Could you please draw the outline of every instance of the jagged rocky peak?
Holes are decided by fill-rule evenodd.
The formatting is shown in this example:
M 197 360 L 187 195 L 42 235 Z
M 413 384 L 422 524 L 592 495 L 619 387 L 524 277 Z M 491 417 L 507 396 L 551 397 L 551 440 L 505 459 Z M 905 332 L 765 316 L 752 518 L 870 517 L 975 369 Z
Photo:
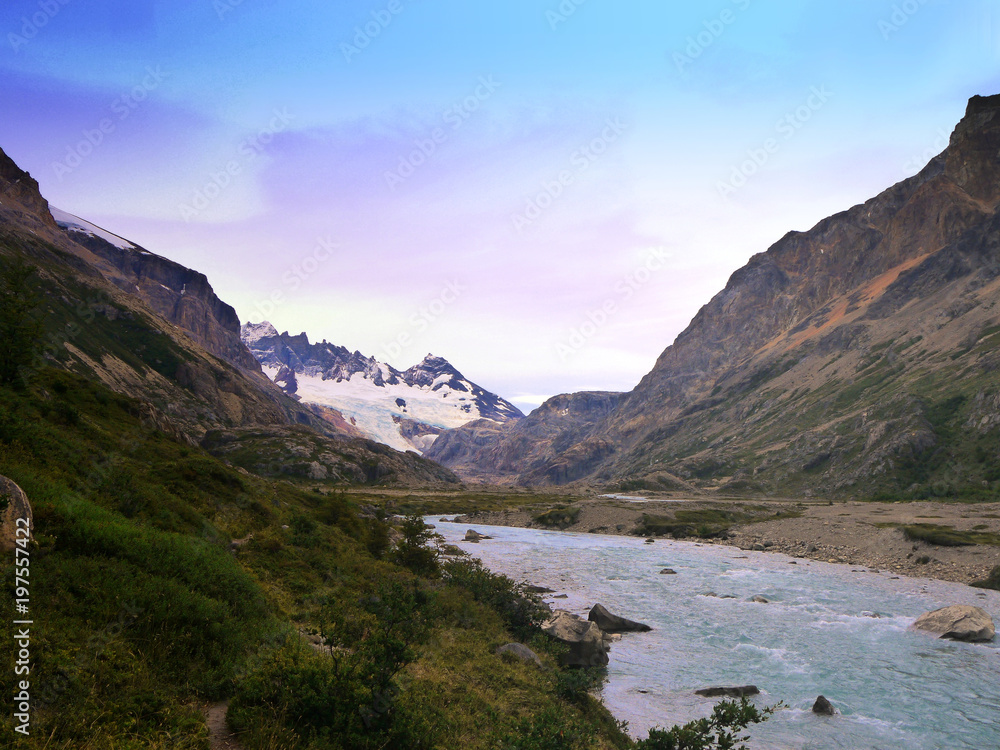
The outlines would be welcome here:
M 241 337 L 245 343 L 249 344 L 258 342 L 262 339 L 278 337 L 279 333 L 269 321 L 264 321 L 256 324 L 249 322 L 241 326 Z
M 293 393 L 305 403 L 337 409 L 367 436 L 400 449 L 423 451 L 428 449 L 441 431 L 479 419 L 500 423 L 520 419 L 523 415 L 513 404 L 470 381 L 445 358 L 429 354 L 419 363 L 403 371 L 365 355 L 324 341 L 312 345 L 305 333 L 295 336 L 279 332 L 267 321 L 242 326 L 242 338 L 268 374 L 289 393 Z
M 411 385 L 422 387 L 429 387 L 436 390 L 446 385 L 456 390 L 463 391 L 470 390 L 461 373 L 443 357 L 427 354 L 421 362 L 406 370 L 403 374 L 404 381 Z
M 41 195 L 38 183 L 29 173 L 22 169 L 0 148 L 0 203 L 10 210 L 10 201 L 15 202 L 29 214 L 51 228 L 56 228 L 56 222 L 50 211 L 48 201 Z
M 947 152 L 945 172 L 955 183 L 973 198 L 994 204 L 1000 196 L 1000 186 L 996 179 L 1000 158 L 1000 95 L 987 96 L 975 96 L 969 102 L 965 116 L 953 132 Z

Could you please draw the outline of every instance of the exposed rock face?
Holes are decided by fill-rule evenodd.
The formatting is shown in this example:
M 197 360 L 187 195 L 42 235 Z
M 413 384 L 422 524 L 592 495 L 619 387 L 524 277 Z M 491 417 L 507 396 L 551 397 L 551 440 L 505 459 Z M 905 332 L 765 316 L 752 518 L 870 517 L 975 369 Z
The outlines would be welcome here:
M 298 386 L 294 371 L 284 365 L 279 371 L 273 381 L 280 386 L 285 393 L 292 396 L 296 393 Z
M 814 714 L 832 716 L 836 714 L 836 710 L 830 702 L 822 695 L 818 696 L 811 709 Z
M 23 530 L 27 521 L 27 528 L 29 540 L 33 531 L 33 518 L 31 506 L 26 495 L 16 483 L 6 477 L 0 476 L 0 550 L 7 552 L 13 550 L 17 544 L 17 539 L 25 539 Z M 23 529 L 19 535 L 18 529 Z
M 624 618 L 613 614 L 600 604 L 595 604 L 589 613 L 588 620 L 595 623 L 604 633 L 645 632 L 651 631 L 651 627 L 645 624 Z
M 87 236 L 73 231 L 73 239 L 110 264 L 119 274 L 111 277 L 112 281 L 128 294 L 136 294 L 161 316 L 183 329 L 209 352 L 240 369 L 259 373 L 259 365 L 240 338 L 240 322 L 234 308 L 219 299 L 205 275 L 138 247 L 121 249 L 98 236 Z
M 19 167 L 4 151 L 0 148 L 0 203 L 8 209 L 21 212 L 21 218 L 40 223 L 52 229 L 56 229 L 56 223 L 50 212 L 48 202 L 41 196 L 37 181 Z
M 599 627 L 595 623 L 563 610 L 557 610 L 553 617 L 546 621 L 541 628 L 545 633 L 568 646 L 570 651 L 561 659 L 564 666 L 588 667 L 600 667 L 608 665 L 608 643 Z
M 745 686 L 725 687 L 714 687 L 696 690 L 694 694 L 705 697 L 740 697 L 756 695 L 760 692 L 756 686 L 750 685 Z
M 612 455 L 614 447 L 610 441 L 591 434 L 616 408 L 623 394 L 603 392 L 583 392 L 552 397 L 529 415 L 513 424 L 503 426 L 477 421 L 460 428 L 443 432 L 425 455 L 470 477 L 492 479 L 513 478 L 521 484 L 561 484 L 584 477 Z
M 995 625 L 989 614 L 980 608 L 962 605 L 956 605 L 943 608 L 921 615 L 914 624 L 915 628 L 938 634 L 940 638 L 972 642 L 990 642 L 995 636 Z
M 535 484 L 587 481 L 629 484 L 632 488 L 673 489 L 674 477 L 699 486 L 751 493 L 812 491 L 832 494 L 883 490 L 920 492 L 960 474 L 969 489 L 998 481 L 980 466 L 933 461 L 936 455 L 947 456 L 966 433 L 958 428 L 969 422 L 979 434 L 1000 434 L 1000 410 L 991 384 L 1000 365 L 1000 317 L 995 306 L 1000 292 L 1000 96 L 973 98 L 946 151 L 918 173 L 863 204 L 825 219 L 807 232 L 791 232 L 733 274 L 724 289 L 705 305 L 635 388 L 589 425 L 567 427 L 561 404 L 547 404 L 517 425 L 486 431 L 470 427 L 440 437 L 432 456 L 472 478 L 479 466 L 511 481 Z M 937 467 L 938 463 L 952 467 L 928 478 L 912 467 Z
M 307 427 L 274 425 L 252 429 L 219 429 L 208 432 L 201 443 L 213 455 L 260 476 L 304 478 L 342 483 L 376 485 L 399 484 L 454 484 L 458 479 L 444 467 L 415 455 L 403 453 L 366 439 L 325 436 Z

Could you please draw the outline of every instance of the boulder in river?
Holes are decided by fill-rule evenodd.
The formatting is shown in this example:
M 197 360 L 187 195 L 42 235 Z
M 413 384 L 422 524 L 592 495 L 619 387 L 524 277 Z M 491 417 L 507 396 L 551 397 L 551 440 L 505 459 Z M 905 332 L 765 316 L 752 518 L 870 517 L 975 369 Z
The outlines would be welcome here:
M 597 624 L 564 610 L 557 610 L 553 617 L 542 624 L 541 628 L 543 632 L 568 646 L 569 650 L 561 659 L 561 663 L 565 666 L 594 667 L 606 666 L 609 662 L 608 651 L 608 643 Z
M 651 630 L 651 627 L 645 624 L 630 620 L 613 614 L 602 605 L 598 603 L 589 612 L 588 619 L 597 624 L 602 631 L 608 633 L 639 632 L 647 632 Z
M 765 604 L 770 603 L 770 600 L 765 597 L 761 595 L 755 595 L 750 601 L 754 603 L 760 603 Z
M 544 667 L 537 654 L 525 645 L 518 643 L 509 643 L 499 647 L 495 652 L 499 655 L 510 654 L 515 658 L 523 662 L 533 662 L 540 668 Z
M 823 695 L 819 695 L 813 705 L 811 711 L 816 714 L 831 716 L 836 714 L 836 710 L 830 702 Z
M 995 635 L 995 625 L 989 614 L 980 608 L 966 605 L 954 605 L 929 612 L 920 616 L 914 624 L 915 628 L 938 634 L 940 638 L 971 642 L 982 642 L 991 641 Z
M 660 574 L 667 575 L 676 575 L 677 573 L 674 569 L 670 568 L 665 568 L 660 571 Z
M 753 685 L 747 685 L 745 686 L 721 687 L 714 687 L 696 690 L 694 694 L 705 697 L 741 697 L 755 695 L 759 694 L 759 689 Z
M 468 529 L 464 538 L 464 541 L 477 543 L 483 540 L 488 540 L 492 538 L 486 535 L 484 535 L 472 529 Z
M 553 589 L 547 587 L 535 585 L 527 585 L 526 589 L 529 593 L 540 594 L 554 593 Z

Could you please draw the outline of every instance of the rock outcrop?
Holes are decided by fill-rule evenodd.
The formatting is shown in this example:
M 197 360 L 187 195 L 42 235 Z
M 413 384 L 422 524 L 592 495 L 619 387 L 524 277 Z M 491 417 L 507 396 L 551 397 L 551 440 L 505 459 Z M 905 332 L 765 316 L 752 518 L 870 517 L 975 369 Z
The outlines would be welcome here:
M 914 623 L 915 628 L 937 634 L 941 638 L 960 641 L 975 642 L 990 642 L 995 636 L 995 625 L 989 614 L 980 608 L 966 605 L 953 605 L 923 614 Z
M 813 705 L 811 711 L 816 714 L 821 715 L 832 716 L 836 714 L 836 710 L 829 700 L 822 695 L 819 695 Z
M 588 620 L 595 623 L 605 633 L 647 632 L 653 629 L 648 625 L 613 614 L 602 605 L 598 603 L 589 611 Z
M 0 550 L 7 552 L 13 550 L 17 544 L 17 540 L 26 538 L 23 531 L 26 527 L 30 539 L 34 528 L 32 510 L 27 496 L 18 485 L 6 477 L 0 476 Z
M 720 687 L 713 687 L 696 690 L 694 694 L 704 697 L 740 697 L 756 695 L 761 691 L 755 686 L 751 684 L 746 686 Z
M 595 623 L 563 610 L 556 610 L 555 615 L 540 626 L 543 632 L 569 647 L 569 651 L 561 659 L 563 666 L 586 667 L 603 667 L 609 663 L 608 648 L 608 641 L 600 629 Z

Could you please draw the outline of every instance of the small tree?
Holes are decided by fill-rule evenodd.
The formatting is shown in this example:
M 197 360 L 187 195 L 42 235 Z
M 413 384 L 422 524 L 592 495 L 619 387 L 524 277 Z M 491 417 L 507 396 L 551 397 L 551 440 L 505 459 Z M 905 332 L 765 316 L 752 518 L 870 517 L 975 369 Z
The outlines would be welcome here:
M 681 726 L 675 726 L 668 730 L 656 728 L 651 729 L 647 739 L 636 742 L 634 747 L 640 750 L 748 750 L 744 743 L 749 736 L 739 736 L 749 725 L 764 722 L 781 705 L 759 709 L 743 696 L 739 703 L 732 701 L 722 701 L 716 704 L 710 717 L 693 721 Z
M 37 313 L 40 300 L 31 283 L 36 270 L 19 257 L 0 269 L 0 386 L 23 387 L 25 371 L 32 363 L 40 348 L 41 338 L 44 330 Z
M 394 561 L 419 575 L 429 576 L 436 575 L 439 571 L 438 552 L 427 545 L 435 535 L 419 516 L 413 515 L 406 518 L 402 523 L 401 530 L 403 537 L 397 544 L 393 557 Z

